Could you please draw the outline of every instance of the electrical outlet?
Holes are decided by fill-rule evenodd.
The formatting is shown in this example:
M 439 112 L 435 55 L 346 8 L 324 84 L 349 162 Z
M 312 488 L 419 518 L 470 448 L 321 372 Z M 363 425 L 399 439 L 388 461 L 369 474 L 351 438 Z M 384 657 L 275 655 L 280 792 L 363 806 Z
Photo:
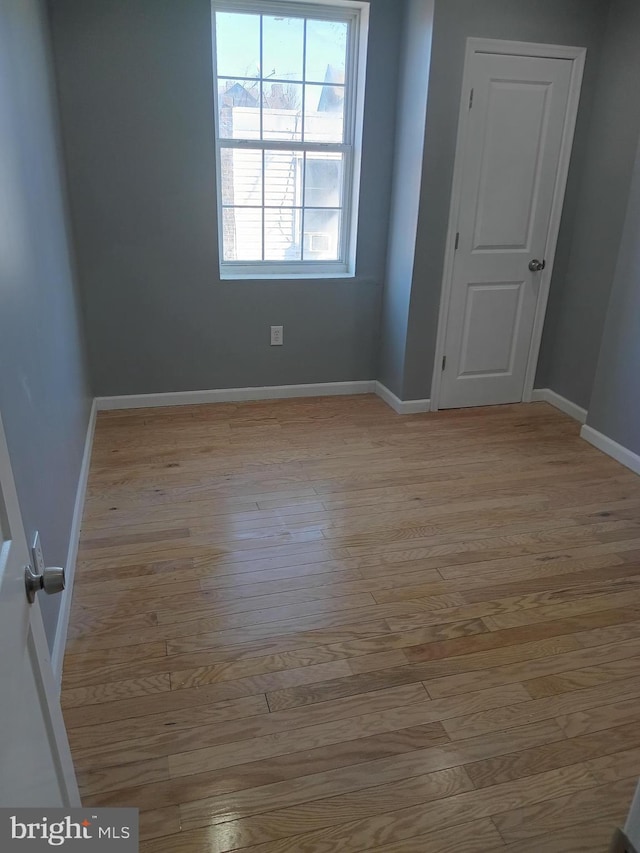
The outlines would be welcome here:
M 45 563 L 40 539 L 39 532 L 35 531 L 31 552 L 32 554 L 34 571 L 38 574 L 43 574 L 45 567 Z
M 271 346 L 283 346 L 283 325 L 277 326 L 271 326 Z

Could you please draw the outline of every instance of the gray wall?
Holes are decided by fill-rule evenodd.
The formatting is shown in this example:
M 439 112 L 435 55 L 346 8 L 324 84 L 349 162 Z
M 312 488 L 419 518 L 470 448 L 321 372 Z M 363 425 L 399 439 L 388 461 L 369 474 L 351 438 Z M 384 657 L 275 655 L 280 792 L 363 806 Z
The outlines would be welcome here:
M 638 145 L 626 216 L 608 312 L 606 318 L 601 348 L 587 422 L 592 427 L 635 453 L 640 455 L 640 145 Z
M 400 71 L 392 200 L 390 209 L 388 259 L 382 309 L 378 379 L 399 398 L 404 399 L 405 364 L 411 294 L 414 281 L 414 263 L 418 231 L 422 165 L 424 154 L 425 127 L 431 56 L 431 43 L 433 30 L 434 0 L 407 0 L 400 60 Z
M 39 528 L 46 559 L 52 564 L 64 565 L 69 543 L 69 534 L 88 420 L 89 398 L 84 369 L 78 303 L 74 289 L 54 112 L 45 15 L 38 0 L 0 0 L 0 406 L 27 535 Z M 42 598 L 41 605 L 50 646 L 55 633 L 60 598 Z
M 589 49 L 537 381 L 584 406 L 588 405 L 618 248 L 640 120 L 640 100 L 627 97 L 640 77 L 640 51 L 636 50 L 640 2 L 623 0 L 436 0 L 425 137 L 422 131 L 425 93 L 422 85 L 429 60 L 429 0 L 373 0 L 371 24 L 357 277 L 353 280 L 220 282 L 218 275 L 209 1 L 201 0 L 57 0 L 52 5 L 53 30 L 80 278 L 83 285 L 92 377 L 98 395 L 379 378 L 404 400 L 430 396 L 466 37 L 473 36 L 580 45 Z M 269 347 L 268 326 L 285 324 L 285 347 Z
M 560 232 L 557 263 L 552 290 L 564 287 L 565 266 L 573 233 L 573 224 L 589 138 L 590 116 L 602 36 L 608 3 L 604 0 L 436 0 L 431 63 L 433 68 L 429 87 L 418 240 L 409 318 L 404 385 L 404 399 L 420 399 L 430 397 L 430 392 L 448 220 L 466 39 L 471 36 L 565 44 L 589 48 L 574 151 L 568 185 L 565 213 Z
M 549 387 L 581 406 L 588 409 L 598 357 L 611 286 L 617 261 L 640 125 L 640 99 L 637 93 L 640 76 L 640 3 L 636 0 L 612 0 L 599 71 L 591 121 L 586 136 L 586 153 L 577 192 L 569 201 L 574 213 L 572 228 L 566 216 L 562 234 L 570 238 L 570 248 L 564 244 L 554 277 L 537 380 L 537 387 Z
M 212 92 L 210 0 L 56 0 L 52 5 L 53 32 L 74 227 L 77 239 L 79 273 L 85 296 L 87 333 L 94 390 L 97 395 L 373 379 L 376 371 L 381 286 L 384 276 L 393 153 L 398 54 L 402 23 L 397 0 L 372 1 L 357 273 L 356 280 L 220 282 L 218 264 Z M 269 347 L 269 324 L 285 324 L 285 346 Z

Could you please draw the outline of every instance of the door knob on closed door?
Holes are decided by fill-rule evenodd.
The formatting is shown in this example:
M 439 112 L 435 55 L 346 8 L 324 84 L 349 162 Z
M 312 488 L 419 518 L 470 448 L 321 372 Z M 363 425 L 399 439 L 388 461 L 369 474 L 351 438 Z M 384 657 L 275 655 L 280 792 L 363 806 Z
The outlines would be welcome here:
M 65 589 L 65 572 L 64 568 L 58 567 L 47 567 L 41 575 L 34 572 L 30 565 L 25 567 L 25 582 L 26 592 L 29 603 L 33 603 L 37 592 L 43 589 L 49 596 L 61 592 Z
M 544 260 L 541 261 L 537 259 L 532 259 L 529 264 L 529 270 L 533 272 L 538 272 L 544 270 L 546 266 L 546 261 Z

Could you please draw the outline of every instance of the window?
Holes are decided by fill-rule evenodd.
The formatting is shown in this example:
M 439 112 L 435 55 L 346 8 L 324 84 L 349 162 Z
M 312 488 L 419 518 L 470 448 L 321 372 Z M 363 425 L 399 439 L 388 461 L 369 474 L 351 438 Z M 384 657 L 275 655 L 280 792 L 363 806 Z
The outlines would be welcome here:
M 213 0 L 213 31 L 221 277 L 282 277 L 345 276 L 354 274 L 360 150 L 362 124 L 367 3 L 342 0 L 309 4 L 278 0 Z

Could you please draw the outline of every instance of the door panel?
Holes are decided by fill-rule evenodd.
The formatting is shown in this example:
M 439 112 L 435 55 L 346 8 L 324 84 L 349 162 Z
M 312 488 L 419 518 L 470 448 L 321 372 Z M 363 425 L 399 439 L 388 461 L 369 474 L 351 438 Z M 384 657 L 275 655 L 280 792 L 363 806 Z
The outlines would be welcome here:
M 473 99 L 469 115 L 463 161 L 458 247 L 455 257 L 445 343 L 446 366 L 443 374 L 439 406 L 443 408 L 521 402 L 539 294 L 540 272 L 529 271 L 529 261 L 544 258 L 564 133 L 572 70 L 571 60 L 479 53 L 472 60 Z
M 0 807 L 41 806 L 71 806 L 80 804 L 71 758 L 54 681 L 38 602 L 28 603 L 25 590 L 24 570 L 30 559 L 2 425 L 0 418 L 0 649 L 0 793 Z
M 495 375 L 512 371 L 515 353 L 515 346 L 522 310 L 524 283 L 505 282 L 489 284 L 470 284 L 467 289 L 467 298 L 461 348 L 459 373 L 461 377 L 471 377 Z M 498 333 L 487 335 L 487 329 L 497 329 Z
M 550 102 L 549 93 L 551 86 L 513 81 L 492 81 L 490 87 L 485 141 L 483 145 L 481 171 L 474 236 L 473 251 L 502 250 L 530 250 L 532 233 L 543 159 L 540 155 L 546 142 Z

